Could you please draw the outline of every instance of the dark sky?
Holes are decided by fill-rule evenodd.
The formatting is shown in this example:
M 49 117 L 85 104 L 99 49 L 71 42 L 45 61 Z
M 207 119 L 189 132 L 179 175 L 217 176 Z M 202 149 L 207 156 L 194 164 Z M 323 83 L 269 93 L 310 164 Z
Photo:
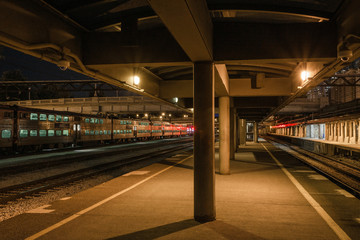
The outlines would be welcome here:
M 4 71 L 13 70 L 20 70 L 25 78 L 28 80 L 81 80 L 92 79 L 89 77 L 70 70 L 63 71 L 56 65 L 28 55 L 22 53 L 6 47 L 0 46 L 0 77 Z

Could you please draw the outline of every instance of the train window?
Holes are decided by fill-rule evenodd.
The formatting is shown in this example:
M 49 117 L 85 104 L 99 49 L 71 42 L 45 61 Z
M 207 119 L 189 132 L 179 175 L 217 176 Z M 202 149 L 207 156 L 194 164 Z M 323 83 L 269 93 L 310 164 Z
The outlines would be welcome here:
M 96 125 L 97 124 L 99 123 L 99 119 L 96 118 L 95 121 Z
M 117 130 L 117 134 L 120 134 L 120 130 Z
M 120 133 L 123 134 L 124 133 L 123 130 L 120 130 Z
M 31 113 L 30 116 L 30 120 L 38 120 L 38 114 L 36 113 Z
M 55 121 L 55 115 L 48 115 L 48 120 L 51 121 Z
M 121 119 L 120 123 L 122 126 L 124 124 L 122 120 Z
M 85 118 L 85 123 L 90 123 L 90 119 L 89 118 Z
M 85 135 L 90 135 L 90 131 L 89 130 L 85 130 Z
M 129 130 L 129 133 L 132 133 L 132 130 Z
M 39 130 L 39 136 L 41 137 L 45 137 L 46 135 L 46 130 Z
M 31 137 L 35 137 L 39 134 L 37 134 L 37 130 L 30 130 L 30 135 Z
M 2 130 L 1 136 L 3 137 L 1 138 L 10 138 L 11 136 L 11 130 Z
M 68 116 L 64 116 L 63 119 L 64 122 L 68 122 L 69 121 L 69 117 Z
M 60 115 L 56 115 L 56 122 L 61 122 L 62 120 L 62 116 Z
M 13 118 L 13 113 L 11 112 L 4 112 L 4 118 Z
M 91 118 L 90 121 L 90 123 L 95 123 L 95 119 L 93 118 Z
M 95 130 L 95 135 L 99 135 L 99 131 L 97 130 Z
M 117 131 L 115 130 L 113 130 L 113 134 L 117 134 Z
M 103 119 L 100 119 L 100 124 L 103 124 Z
M 94 135 L 94 130 L 91 130 L 90 133 L 90 135 Z
M 48 130 L 48 136 L 54 136 L 55 135 L 55 131 L 53 130 Z
M 41 121 L 46 121 L 47 119 L 47 118 L 46 114 L 40 114 L 39 119 Z
M 103 131 L 101 129 L 100 131 L 100 135 L 103 135 Z
M 81 127 L 79 123 L 77 126 L 77 131 L 80 131 L 81 129 Z
M 63 135 L 65 136 L 69 136 L 69 130 L 63 130 Z
M 60 130 L 56 130 L 56 136 L 61 136 L 62 131 Z
M 28 117 L 28 113 L 22 113 L 24 112 L 20 113 L 20 119 L 27 119 Z
M 20 134 L 19 134 L 21 138 L 29 137 L 28 136 L 28 130 L 22 130 L 24 129 L 20 130 Z

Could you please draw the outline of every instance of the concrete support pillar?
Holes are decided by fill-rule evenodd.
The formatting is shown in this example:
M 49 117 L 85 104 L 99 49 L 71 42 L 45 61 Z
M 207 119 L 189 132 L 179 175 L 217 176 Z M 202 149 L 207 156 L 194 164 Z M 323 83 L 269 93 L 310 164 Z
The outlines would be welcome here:
M 215 177 L 214 156 L 215 156 L 214 143 L 214 66 L 212 62 L 196 62 L 194 65 L 194 125 L 195 129 L 194 136 L 194 217 L 196 221 L 203 222 L 212 221 L 216 219 L 215 206 Z
M 236 137 L 236 152 L 238 149 L 239 144 L 240 146 L 240 136 L 239 138 L 240 134 L 240 130 L 239 126 L 240 118 L 239 119 L 236 115 L 236 129 L 235 131 L 236 135 L 235 139 Z
M 230 97 L 228 96 L 223 96 L 219 97 L 219 126 L 220 130 L 219 137 L 220 141 L 219 146 L 220 169 L 220 174 L 230 174 Z
M 232 107 L 231 109 L 230 107 L 230 159 L 235 159 L 236 143 L 236 113 L 235 115 L 236 109 Z
M 256 122 L 254 122 L 253 129 L 254 133 L 253 140 L 254 143 L 258 143 L 258 123 Z
M 244 119 L 239 119 L 238 125 L 239 131 L 239 145 L 241 146 L 245 146 L 246 144 L 246 120 Z

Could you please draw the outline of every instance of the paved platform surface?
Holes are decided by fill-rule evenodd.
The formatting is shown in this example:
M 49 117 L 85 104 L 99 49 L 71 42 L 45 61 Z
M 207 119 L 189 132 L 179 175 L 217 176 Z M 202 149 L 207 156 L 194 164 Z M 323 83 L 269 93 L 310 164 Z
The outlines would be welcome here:
M 216 204 L 217 220 L 202 224 L 193 220 L 193 160 L 190 153 L 181 154 L 152 165 L 127 174 L 68 198 L 56 201 L 52 204 L 15 217 L 0 223 L 1 239 L 112 239 L 116 240 L 131 239 L 245 239 L 327 239 L 360 239 L 360 209 L 359 200 L 286 153 L 265 142 L 253 143 L 241 148 L 231 163 L 231 175 L 216 175 Z

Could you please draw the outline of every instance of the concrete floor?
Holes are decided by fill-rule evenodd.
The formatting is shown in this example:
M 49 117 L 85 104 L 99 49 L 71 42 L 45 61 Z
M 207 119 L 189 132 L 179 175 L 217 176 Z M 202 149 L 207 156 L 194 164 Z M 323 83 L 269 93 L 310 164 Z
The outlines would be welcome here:
M 217 220 L 203 224 L 193 221 L 193 160 L 191 156 L 179 155 L 117 178 L 93 188 L 75 195 L 71 198 L 57 201 L 44 209 L 55 211 L 48 213 L 27 213 L 0 223 L 1 239 L 22 239 L 32 236 L 41 239 L 139 239 L 143 240 L 152 239 L 283 239 L 331 240 L 339 238 L 309 202 L 294 185 L 260 144 L 252 144 L 242 147 L 231 164 L 231 175 L 216 175 L 216 204 Z M 295 159 L 267 143 L 263 143 L 301 183 L 305 181 L 312 196 L 318 196 L 316 192 L 317 185 L 325 182 L 311 184 L 302 174 L 316 173 Z M 331 207 L 331 200 L 326 200 L 324 210 L 329 211 L 336 222 L 339 218 L 339 227 L 347 232 L 354 240 L 359 232 L 357 222 L 340 223 L 344 216 L 339 216 L 335 207 Z M 348 201 L 341 211 L 346 210 L 346 217 L 351 218 L 360 213 L 353 209 L 360 203 L 358 199 L 347 199 L 339 194 L 335 195 L 343 205 Z M 184 158 L 188 159 L 173 167 L 173 163 L 177 163 Z M 314 197 L 320 204 L 325 200 Z M 334 184 L 326 180 L 326 186 Z

